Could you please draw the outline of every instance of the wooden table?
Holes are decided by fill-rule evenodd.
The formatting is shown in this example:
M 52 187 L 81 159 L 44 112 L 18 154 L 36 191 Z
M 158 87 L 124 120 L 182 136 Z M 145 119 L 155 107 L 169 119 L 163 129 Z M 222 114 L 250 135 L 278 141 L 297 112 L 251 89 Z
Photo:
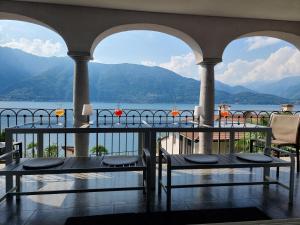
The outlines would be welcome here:
M 55 125 L 45 124 L 28 124 L 5 129 L 6 135 L 6 153 L 11 152 L 13 149 L 12 140 L 13 134 L 21 133 L 26 134 L 30 133 L 37 134 L 38 140 L 37 146 L 38 152 L 43 152 L 43 135 L 51 133 L 130 133 L 128 132 L 139 133 L 143 138 L 142 147 L 149 149 L 151 157 L 150 182 L 152 189 L 155 189 L 156 170 L 157 140 L 157 134 L 160 132 L 228 132 L 230 135 L 230 152 L 234 152 L 234 142 L 235 132 L 261 132 L 266 133 L 266 147 L 270 147 L 272 132 L 271 128 L 268 127 L 242 124 L 234 126 L 222 127 L 218 127 L 202 126 L 191 122 L 177 123 L 158 123 L 150 124 L 144 121 L 139 124 L 123 124 L 119 125 L 113 124 L 102 124 L 98 126 L 94 125 L 87 127 L 60 127 Z M 7 188 L 12 187 L 12 178 L 6 176 L 6 184 Z M 6 159 L 6 164 L 10 164 L 13 160 L 11 156 L 7 156 Z

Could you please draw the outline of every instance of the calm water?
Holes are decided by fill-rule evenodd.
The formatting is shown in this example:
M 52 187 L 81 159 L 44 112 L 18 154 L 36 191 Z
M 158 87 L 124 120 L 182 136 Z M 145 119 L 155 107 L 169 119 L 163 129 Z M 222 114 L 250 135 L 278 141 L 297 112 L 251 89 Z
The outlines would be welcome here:
M 18 102 L 12 101 L 0 101 L 0 108 L 42 108 L 53 109 L 62 107 L 65 108 L 72 108 L 72 102 L 26 102 L 22 101 Z M 144 104 L 138 104 L 124 103 L 120 104 L 114 103 L 104 103 L 92 102 L 94 109 L 101 109 L 106 108 L 113 109 L 117 107 L 118 105 L 122 108 L 131 109 L 172 109 L 175 105 L 171 103 L 166 103 Z M 280 105 L 243 105 L 231 104 L 231 109 L 234 110 L 266 110 L 264 111 L 280 110 Z M 194 109 L 195 104 L 176 104 L 177 109 Z M 294 110 L 300 111 L 300 105 L 295 105 Z M 219 105 L 215 105 L 215 109 L 217 109 Z

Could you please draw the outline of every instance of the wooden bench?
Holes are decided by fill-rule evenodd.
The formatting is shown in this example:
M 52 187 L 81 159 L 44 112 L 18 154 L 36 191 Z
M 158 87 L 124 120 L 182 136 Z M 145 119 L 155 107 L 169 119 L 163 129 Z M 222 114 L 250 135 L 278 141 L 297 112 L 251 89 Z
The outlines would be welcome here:
M 277 148 L 272 148 L 272 152 L 273 151 L 289 154 L 291 161 L 289 162 L 270 156 L 271 150 L 265 149 L 265 155 L 272 157 L 272 162 L 265 163 L 251 162 L 239 159 L 234 153 L 225 155 L 218 155 L 218 162 L 214 163 L 205 164 L 195 163 L 188 161 L 183 157 L 186 155 L 172 155 L 168 153 L 164 148 L 160 148 L 159 153 L 159 165 L 158 186 L 159 197 L 161 194 L 161 189 L 165 190 L 167 197 L 167 210 L 171 210 L 171 190 L 174 188 L 187 188 L 198 187 L 221 186 L 246 185 L 257 185 L 261 184 L 265 185 L 270 184 L 278 184 L 289 190 L 289 204 L 293 204 L 294 178 L 294 155 L 290 153 Z M 260 168 L 264 168 L 263 181 L 249 182 L 241 182 L 219 183 L 186 184 L 172 184 L 172 170 L 183 170 L 206 169 L 213 169 L 236 168 Z M 290 177 L 289 186 L 279 182 L 279 181 L 270 177 L 270 167 L 290 167 Z M 162 164 L 166 162 L 167 168 L 167 180 L 166 184 L 163 183 L 162 178 Z
M 139 160 L 135 164 L 120 166 L 110 166 L 103 163 L 104 159 L 114 159 L 115 156 L 84 157 L 76 157 L 64 158 L 64 164 L 52 168 L 42 169 L 24 169 L 23 164 L 33 159 L 22 158 L 18 160 L 15 160 L 11 163 L 7 165 L 2 169 L 0 169 L 0 175 L 6 176 L 6 182 L 12 182 L 13 178 L 15 178 L 16 186 L 6 190 L 6 194 L 0 198 L 0 202 L 7 197 L 14 196 L 18 198 L 22 195 L 56 194 L 67 193 L 97 192 L 112 191 L 118 191 L 141 190 L 146 194 L 147 208 L 148 209 L 150 200 L 149 195 L 150 191 L 149 180 L 150 158 L 150 154 L 148 150 L 144 148 L 143 155 L 137 159 Z M 142 184 L 139 186 L 118 187 L 102 188 L 84 189 L 62 190 L 40 191 L 33 191 L 21 192 L 21 176 L 28 175 L 37 175 L 60 174 L 85 173 L 112 172 L 129 172 L 132 171 L 142 171 L 143 175 Z M 5 187 L 9 187 L 12 185 L 7 183 Z

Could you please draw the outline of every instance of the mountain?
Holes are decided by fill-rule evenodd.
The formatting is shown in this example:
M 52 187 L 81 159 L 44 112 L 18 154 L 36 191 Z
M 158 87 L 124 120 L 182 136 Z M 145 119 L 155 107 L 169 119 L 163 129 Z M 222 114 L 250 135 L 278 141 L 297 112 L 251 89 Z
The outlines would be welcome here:
M 175 103 L 197 103 L 199 98 L 199 92 L 200 82 L 190 78 L 183 77 L 173 72 L 163 68 L 131 64 L 110 64 L 90 63 L 89 66 L 90 95 L 91 101 L 104 102 L 152 103 L 163 103 L 168 102 Z M 0 77 L 1 81 L 0 92 L 0 100 L 53 101 L 72 101 L 72 93 L 73 71 L 74 63 L 69 57 L 54 57 L 48 58 L 35 56 L 18 50 L 7 48 L 0 48 Z M 290 102 L 287 99 L 271 95 L 260 94 L 241 86 L 230 86 L 216 80 L 216 103 L 262 104 L 277 104 Z
M 219 91 L 224 91 L 232 94 L 245 93 L 249 92 L 254 93 L 255 93 L 255 91 L 244 87 L 239 85 L 235 86 L 231 86 L 216 80 L 215 83 L 215 89 Z
M 275 81 L 263 82 L 255 84 L 249 84 L 250 89 L 260 93 L 263 93 L 275 95 L 285 98 L 295 99 L 300 99 L 300 88 L 299 90 L 300 84 L 300 76 L 289 76 L 291 77 L 284 78 L 280 80 Z

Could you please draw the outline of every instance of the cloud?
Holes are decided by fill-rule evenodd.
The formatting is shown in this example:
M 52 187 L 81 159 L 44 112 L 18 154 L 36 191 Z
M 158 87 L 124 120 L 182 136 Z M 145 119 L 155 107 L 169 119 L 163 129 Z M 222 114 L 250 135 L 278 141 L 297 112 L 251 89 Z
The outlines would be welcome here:
M 89 62 L 94 63 L 98 63 L 103 64 L 104 62 L 100 60 L 94 58 L 94 59 Z
M 141 64 L 147 66 L 153 67 L 154 66 L 158 66 L 158 64 L 156 62 L 148 60 L 144 60 L 146 61 L 142 61 Z
M 251 61 L 244 60 L 238 59 L 226 65 L 222 72 L 218 71 L 216 77 L 219 80 L 232 85 L 243 84 L 249 83 L 255 81 L 263 81 L 278 80 L 289 76 L 293 76 L 300 75 L 300 51 L 294 48 L 287 46 L 288 47 L 283 47 L 271 54 L 265 59 L 259 59 Z
M 281 42 L 281 40 L 276 38 L 268 37 L 264 37 L 258 36 L 256 37 L 251 37 L 246 39 L 248 46 L 247 50 L 250 51 L 254 50 L 268 46 L 274 45 L 280 42 Z
M 151 61 L 146 60 L 141 62 L 141 64 L 148 66 L 157 66 L 170 70 L 183 76 L 192 78 L 197 79 L 199 79 L 199 67 L 200 66 L 196 65 L 195 58 L 194 54 L 191 51 L 190 53 L 183 55 L 173 56 L 172 55 L 168 62 L 158 63 Z
M 32 40 L 24 38 L 19 38 L 21 39 L 14 39 L 10 41 L 3 43 L 0 44 L 1 47 L 6 47 L 18 49 L 28 53 L 40 56 L 48 57 L 55 56 L 59 56 L 63 55 L 62 50 L 62 45 L 58 42 L 52 42 L 51 40 L 47 40 L 33 39 Z

